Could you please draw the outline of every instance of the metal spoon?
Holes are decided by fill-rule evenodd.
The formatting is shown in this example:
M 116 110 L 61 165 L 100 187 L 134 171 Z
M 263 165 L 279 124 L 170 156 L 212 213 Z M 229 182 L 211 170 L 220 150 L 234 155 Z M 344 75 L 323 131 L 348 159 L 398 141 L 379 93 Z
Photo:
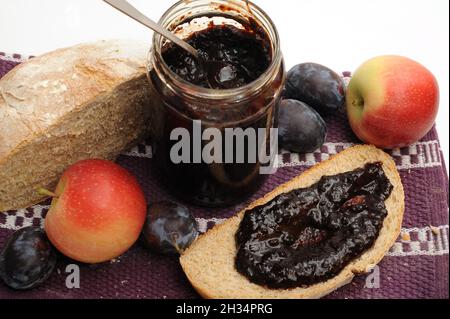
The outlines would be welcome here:
M 140 23 L 158 33 L 171 41 L 192 55 L 197 60 L 199 68 L 206 74 L 206 79 L 210 88 L 219 89 L 228 88 L 230 81 L 229 77 L 234 71 L 234 66 L 222 61 L 207 61 L 203 58 L 201 56 L 197 50 L 187 43 L 146 16 L 127 1 L 125 0 L 103 0 L 103 1 Z M 224 78 L 225 73 L 225 82 L 223 82 Z
M 125 0 L 103 0 L 103 1 L 140 23 L 158 33 L 164 37 L 168 39 L 188 52 L 192 55 L 197 59 L 201 59 L 200 58 L 198 51 L 189 44 L 176 36 L 151 19 L 146 16 L 133 6 L 129 2 Z

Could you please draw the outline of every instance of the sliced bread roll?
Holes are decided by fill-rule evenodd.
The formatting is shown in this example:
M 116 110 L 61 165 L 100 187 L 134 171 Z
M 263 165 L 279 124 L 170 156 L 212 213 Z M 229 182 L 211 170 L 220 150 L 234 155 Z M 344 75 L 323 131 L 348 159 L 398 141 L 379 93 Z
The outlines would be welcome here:
M 37 194 L 36 189 L 42 187 L 52 189 L 62 172 L 70 165 L 82 159 L 95 158 L 113 159 L 121 152 L 134 145 L 145 137 L 150 127 L 149 121 L 151 114 L 149 107 L 150 98 L 145 66 L 149 45 L 132 41 L 113 40 L 80 45 L 55 51 L 30 60 L 16 67 L 0 80 L 0 211 L 22 208 L 43 200 L 42 196 Z
M 180 258 L 183 269 L 192 285 L 202 297 L 213 299 L 253 299 L 257 298 L 266 299 L 320 298 L 351 282 L 355 274 L 365 273 L 380 261 L 392 246 L 400 234 L 404 210 L 404 192 L 400 177 L 395 164 L 391 157 L 382 151 L 372 146 L 354 146 L 315 166 L 250 205 L 247 210 L 268 202 L 280 194 L 299 188 L 304 188 L 316 183 L 325 175 L 334 175 L 354 170 L 363 167 L 366 163 L 382 162 L 385 173 L 394 187 L 390 196 L 385 202 L 388 213 L 378 238 L 372 247 L 345 267 L 338 275 L 327 281 L 304 288 L 286 289 L 269 289 L 251 282 L 235 270 L 235 257 L 237 252 L 235 237 L 245 212 L 245 210 L 222 224 L 215 227 L 197 240 Z

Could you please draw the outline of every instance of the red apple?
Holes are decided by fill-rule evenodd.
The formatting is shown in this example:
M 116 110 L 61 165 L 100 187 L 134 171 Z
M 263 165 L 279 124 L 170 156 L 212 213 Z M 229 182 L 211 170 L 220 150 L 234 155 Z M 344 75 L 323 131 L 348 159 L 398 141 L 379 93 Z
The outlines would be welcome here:
M 439 90 L 437 82 L 432 73 L 420 64 L 410 59 L 399 56 L 380 56 L 366 62 L 355 72 L 350 82 L 347 92 L 347 110 L 350 124 L 354 132 L 362 141 L 384 148 L 393 148 L 407 146 L 423 138 L 433 126 L 438 111 L 439 101 Z
M 146 216 L 146 201 L 142 190 L 136 179 L 128 171 L 116 164 L 105 160 L 86 160 L 69 167 L 62 176 L 55 192 L 53 202 L 45 220 L 45 229 L 48 237 L 54 246 L 63 254 L 77 261 L 88 263 L 98 263 L 108 261 L 121 255 L 129 249 L 137 240 L 143 227 Z

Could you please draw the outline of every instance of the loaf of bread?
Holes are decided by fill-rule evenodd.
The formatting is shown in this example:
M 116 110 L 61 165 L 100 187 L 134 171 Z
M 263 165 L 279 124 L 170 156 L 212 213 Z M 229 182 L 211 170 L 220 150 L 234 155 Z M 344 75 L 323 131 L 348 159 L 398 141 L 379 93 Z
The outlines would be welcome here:
M 367 163 L 382 162 L 384 171 L 394 188 L 390 196 L 385 202 L 388 212 L 379 235 L 373 246 L 359 257 L 346 266 L 337 276 L 326 281 L 305 288 L 285 289 L 271 289 L 252 283 L 235 269 L 235 259 L 237 251 L 235 237 L 245 212 L 245 210 L 222 224 L 217 226 L 201 237 L 181 255 L 180 262 L 187 277 L 199 294 L 205 298 L 224 299 L 270 299 L 319 298 L 352 281 L 355 274 L 365 273 L 380 261 L 393 245 L 400 234 L 404 210 L 404 191 L 400 177 L 394 162 L 391 157 L 382 151 L 372 146 L 354 146 L 315 166 L 250 205 L 248 209 L 267 203 L 280 194 L 296 189 L 309 187 L 319 181 L 322 176 L 329 175 L 334 175 L 355 170 L 362 167 Z
M 16 67 L 0 80 L 0 211 L 22 208 L 41 201 L 43 197 L 36 192 L 38 188 L 52 189 L 63 171 L 70 165 L 80 160 L 91 158 L 113 159 L 119 154 L 145 138 L 150 126 L 148 122 L 151 114 L 148 106 L 150 99 L 145 63 L 149 45 L 133 41 L 113 40 L 80 45 L 55 51 L 30 60 Z

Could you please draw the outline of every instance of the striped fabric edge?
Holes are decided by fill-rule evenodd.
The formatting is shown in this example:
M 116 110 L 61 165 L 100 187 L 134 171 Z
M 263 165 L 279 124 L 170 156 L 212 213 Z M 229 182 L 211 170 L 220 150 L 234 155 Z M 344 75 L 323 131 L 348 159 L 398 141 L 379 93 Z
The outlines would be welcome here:
M 15 54 L 3 52 L 0 52 L 0 60 L 17 63 L 21 63 L 33 57 L 34 56 L 29 56 L 25 55 Z
M 416 256 L 441 256 L 449 254 L 449 225 L 433 226 L 411 228 L 403 228 L 401 232 L 401 236 L 387 254 L 387 256 L 397 257 Z M 31 208 L 19 210 L 13 214 L 4 214 L 5 221 L 0 222 L 0 229 L 17 230 L 31 225 L 44 227 L 43 213 L 51 207 L 44 205 L 36 205 Z M 213 226 L 223 223 L 227 219 L 215 218 L 206 219 L 204 218 L 197 218 L 198 227 L 200 232 L 204 233 Z
M 396 257 L 419 256 L 441 256 L 449 254 L 449 225 L 443 225 L 438 227 L 430 226 L 419 228 L 402 228 L 401 235 L 394 245 L 386 255 L 387 256 Z M 226 219 L 216 219 L 218 218 L 207 219 L 199 218 L 197 220 L 200 232 L 204 233 L 213 226 L 220 224 L 226 221 Z M 403 239 L 408 237 L 408 240 Z
M 387 256 L 399 257 L 406 256 L 421 256 L 426 255 L 430 256 L 449 255 L 449 225 L 443 225 L 438 227 L 429 226 L 421 228 L 416 228 L 402 229 L 402 235 L 387 254 Z M 404 149 L 395 149 L 388 152 L 393 157 L 396 162 L 398 169 L 403 170 L 418 168 L 442 167 L 442 161 L 440 153 L 439 141 L 434 140 L 415 143 Z M 277 168 L 303 166 L 311 166 L 323 161 L 345 149 L 357 145 L 352 143 L 326 143 L 319 151 L 301 155 L 284 151 L 278 156 L 278 163 Z M 33 225 L 38 225 L 43 226 L 42 214 L 44 210 L 48 210 L 50 206 L 36 205 L 32 207 L 32 213 L 28 210 L 19 210 L 15 215 L 6 215 L 6 222 L 0 224 L 0 228 L 14 230 Z M 152 158 L 152 150 L 151 146 L 145 145 L 140 145 L 121 155 L 124 156 L 146 158 Z M 22 63 L 34 56 L 30 56 L 0 52 L 0 60 L 18 63 Z M 198 218 L 197 221 L 199 225 L 199 229 L 203 233 L 211 226 L 224 222 L 226 220 L 217 218 L 207 219 Z M 417 238 L 417 240 L 405 240 L 401 238 Z
M 393 149 L 388 152 L 393 158 L 399 170 L 406 170 L 420 168 L 427 168 L 442 167 L 441 151 L 439 141 L 433 139 L 432 141 L 418 142 L 401 149 Z M 311 166 L 328 159 L 332 156 L 350 147 L 357 145 L 353 143 L 326 143 L 316 152 L 305 154 L 298 154 L 282 151 L 277 160 L 276 168 L 306 166 Z M 151 146 L 145 145 L 140 145 L 135 147 L 128 152 L 122 154 L 122 156 L 145 158 L 152 158 L 152 150 Z

